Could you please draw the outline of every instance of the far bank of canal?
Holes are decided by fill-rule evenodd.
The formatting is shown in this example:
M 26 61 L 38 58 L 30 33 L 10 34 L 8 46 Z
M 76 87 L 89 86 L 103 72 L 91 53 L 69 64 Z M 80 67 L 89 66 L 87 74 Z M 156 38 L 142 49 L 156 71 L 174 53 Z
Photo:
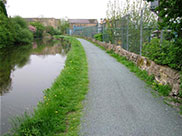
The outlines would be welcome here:
M 10 122 L 9 124 L 10 119 L 18 115 L 18 116 L 22 114 L 26 111 L 32 113 L 33 109 L 42 98 L 43 96 L 43 90 L 50 87 L 51 85 L 64 67 L 65 62 L 66 58 L 66 54 L 69 50 L 70 46 L 68 42 L 62 41 L 56 41 L 37 41 L 32 44 L 34 45 L 29 45 L 16 47 L 12 47 L 0 50 L 0 91 L 1 97 L 0 95 L 1 107 L 1 120 L 0 127 L 1 129 L 0 134 L 7 132 L 10 127 Z

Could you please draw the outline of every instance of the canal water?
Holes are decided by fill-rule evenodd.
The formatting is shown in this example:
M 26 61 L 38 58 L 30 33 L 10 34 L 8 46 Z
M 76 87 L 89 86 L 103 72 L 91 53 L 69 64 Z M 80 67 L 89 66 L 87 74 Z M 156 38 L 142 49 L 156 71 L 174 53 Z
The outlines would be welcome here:
M 10 124 L 11 119 L 21 115 L 25 112 L 32 112 L 37 103 L 42 99 L 43 95 L 43 90 L 49 88 L 64 67 L 66 58 L 66 53 L 68 52 L 70 45 L 65 41 L 37 41 L 31 45 L 11 47 L 4 49 L 0 49 L 0 100 L 1 104 L 0 109 L 1 110 L 0 114 L 1 114 L 0 118 L 1 120 L 0 125 L 1 131 L 0 129 L 1 134 L 8 132 L 11 127 L 11 122 Z

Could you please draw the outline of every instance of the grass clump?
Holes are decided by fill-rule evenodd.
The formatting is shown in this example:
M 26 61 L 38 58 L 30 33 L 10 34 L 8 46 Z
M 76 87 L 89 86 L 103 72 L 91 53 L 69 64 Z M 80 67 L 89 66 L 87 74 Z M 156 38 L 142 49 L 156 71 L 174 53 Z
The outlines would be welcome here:
M 85 53 L 83 48 L 80 42 L 73 38 L 69 37 L 63 37 L 71 42 L 72 47 L 67 56 L 67 61 L 66 59 L 65 67 L 57 78 L 53 84 L 51 88 L 44 90 L 44 97 L 42 101 L 40 101 L 37 107 L 34 111 L 33 115 L 27 115 L 22 118 L 18 118 L 19 127 L 13 129 L 10 135 L 17 136 L 51 136 L 58 135 L 56 136 L 69 135 L 78 135 L 82 105 L 82 100 L 84 100 L 86 94 L 88 89 L 88 72 L 87 61 Z

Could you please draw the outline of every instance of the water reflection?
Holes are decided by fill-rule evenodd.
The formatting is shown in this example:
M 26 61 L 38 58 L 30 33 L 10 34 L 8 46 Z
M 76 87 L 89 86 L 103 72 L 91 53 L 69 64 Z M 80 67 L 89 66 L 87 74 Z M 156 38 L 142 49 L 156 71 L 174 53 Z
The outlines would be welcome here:
M 67 41 L 61 41 L 61 42 L 57 40 L 55 41 L 44 41 L 36 40 L 32 45 L 20 46 L 9 47 L 4 49 L 0 49 L 0 94 L 1 96 L 9 92 L 12 83 L 11 74 L 15 69 L 15 67 L 21 68 L 22 67 L 29 63 L 30 59 L 30 55 L 40 55 L 43 57 L 45 57 L 47 55 L 54 55 L 59 53 L 60 54 L 63 56 L 65 56 L 68 51 L 69 51 L 70 45 Z
M 0 95 L 4 95 L 3 94 L 8 92 L 11 86 L 11 73 L 14 69 L 16 65 L 18 67 L 22 67 L 27 63 L 28 63 L 31 52 L 32 47 L 29 44 L 28 46 L 16 47 L 11 47 L 4 49 L 0 49 Z
M 6 133 L 11 127 L 10 123 L 8 120 L 18 115 L 18 116 L 22 114 L 26 111 L 28 112 L 32 112 L 34 108 L 40 100 L 43 95 L 43 90 L 50 87 L 55 78 L 59 75 L 60 71 L 64 68 L 64 64 L 66 59 L 66 54 L 70 48 L 70 44 L 65 41 L 42 41 L 38 40 L 31 45 L 11 47 L 4 49 L 0 49 L 0 95 L 1 93 L 0 100 L 1 104 L 0 109 L 1 113 L 0 120 L 0 135 Z

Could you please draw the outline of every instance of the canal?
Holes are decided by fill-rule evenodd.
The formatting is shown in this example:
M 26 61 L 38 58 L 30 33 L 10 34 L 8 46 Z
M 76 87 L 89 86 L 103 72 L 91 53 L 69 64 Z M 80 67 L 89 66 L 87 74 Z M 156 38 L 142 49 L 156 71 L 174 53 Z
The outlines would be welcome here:
M 6 133 L 11 127 L 11 120 L 18 116 L 22 115 L 26 112 L 30 113 L 41 99 L 42 99 L 43 95 L 43 90 L 49 88 L 64 67 L 67 52 L 69 51 L 70 46 L 68 42 L 62 40 L 58 41 L 42 41 L 38 40 L 31 45 L 11 47 L 4 49 L 0 49 L 0 97 L 1 107 L 0 105 L 1 114 L 0 118 L 1 120 L 0 127 L 1 129 L 0 134 Z

